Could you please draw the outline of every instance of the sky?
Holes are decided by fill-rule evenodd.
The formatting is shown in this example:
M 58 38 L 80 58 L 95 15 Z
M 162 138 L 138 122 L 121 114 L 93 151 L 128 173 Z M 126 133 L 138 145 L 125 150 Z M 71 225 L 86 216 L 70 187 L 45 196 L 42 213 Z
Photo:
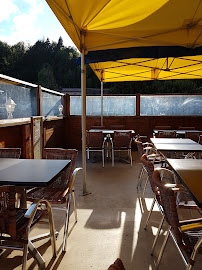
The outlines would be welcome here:
M 54 41 L 57 42 L 60 36 L 62 37 L 63 43 L 66 47 L 71 46 L 75 46 L 69 37 L 48 5 L 45 0 L 0 0 L 0 41 L 5 42 L 10 45 L 13 45 L 23 40 L 27 45 L 33 45 L 37 40 L 41 40 L 49 38 L 50 42 Z

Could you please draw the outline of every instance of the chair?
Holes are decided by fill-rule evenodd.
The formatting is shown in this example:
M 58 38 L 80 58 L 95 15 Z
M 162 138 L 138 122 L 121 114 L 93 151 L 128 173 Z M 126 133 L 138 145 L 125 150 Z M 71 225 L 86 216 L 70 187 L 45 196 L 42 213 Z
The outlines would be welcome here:
M 135 139 L 135 143 L 136 143 L 140 158 L 141 159 L 142 155 L 146 154 L 149 160 L 156 164 L 162 163 L 164 162 L 163 157 L 159 154 L 158 154 L 156 150 L 153 146 L 153 144 L 148 142 L 144 143 L 142 141 L 139 135 L 137 135 Z M 142 166 L 139 173 L 137 185 L 137 189 L 141 186 L 143 178 L 144 173 L 147 172 L 145 167 L 141 160 Z M 147 183 L 147 179 L 145 185 L 144 189 L 145 190 Z M 144 195 L 144 191 L 143 192 Z
M 121 131 L 114 131 L 113 141 L 111 137 L 111 141 L 112 157 L 112 165 L 114 168 L 114 153 L 115 151 L 119 151 L 120 154 L 120 151 L 128 151 L 128 155 L 130 158 L 130 163 L 132 167 L 132 154 L 131 149 L 132 135 L 132 131 L 123 132 Z
M 185 134 L 185 138 L 188 138 L 195 141 L 196 142 L 200 141 L 199 140 L 200 135 L 202 135 L 202 132 L 198 131 L 200 132 L 196 131 L 187 131 Z
M 28 252 L 28 248 L 39 255 L 38 251 L 34 248 L 32 243 L 29 237 L 29 232 L 31 227 L 39 221 L 42 217 L 48 213 L 50 230 L 50 234 L 51 242 L 52 246 L 53 256 L 56 256 L 56 252 L 55 231 L 53 219 L 52 210 L 50 205 L 48 201 L 44 201 L 38 200 L 31 205 L 29 209 L 15 208 L 15 199 L 16 193 L 15 186 L 0 186 L 0 249 L 17 249 L 23 251 L 22 265 L 22 269 L 25 270 L 26 266 Z M 42 203 L 46 205 L 46 209 L 40 210 L 38 208 Z M 45 267 L 45 262 L 43 261 L 44 265 L 42 266 Z
M 157 135 L 156 133 L 156 138 L 176 138 L 176 131 L 167 131 L 163 130 L 165 131 L 158 131 Z
M 97 152 L 102 152 L 102 158 L 103 168 L 104 166 L 104 151 L 106 138 L 103 139 L 103 135 L 102 131 L 86 131 L 86 144 L 87 158 L 90 159 L 90 151 Z
M 110 125 L 110 129 L 115 130 L 124 130 L 125 129 L 125 125 Z
M 62 248 L 64 252 L 66 249 L 66 242 L 68 230 L 69 219 L 70 211 L 71 197 L 73 197 L 74 210 L 75 216 L 75 222 L 77 222 L 77 216 L 75 200 L 74 188 L 74 184 L 75 178 L 78 172 L 81 168 L 74 169 L 78 151 L 74 149 L 47 148 L 45 148 L 43 152 L 43 157 L 46 159 L 54 159 L 67 160 L 71 160 L 70 164 L 65 171 L 56 178 L 51 184 L 46 187 L 38 188 L 34 188 L 27 193 L 27 201 L 33 201 L 37 199 L 44 199 L 48 200 L 52 204 L 66 204 L 66 214 L 64 230 L 63 244 Z
M 177 129 L 182 130 L 195 130 L 195 127 L 185 127 L 181 126 Z
M 195 262 L 195 258 L 197 253 L 202 253 L 202 229 L 201 231 L 202 223 L 202 218 L 194 219 L 179 221 L 177 210 L 178 205 L 177 204 L 179 191 L 181 190 L 164 185 L 161 181 L 161 177 L 160 174 L 162 169 L 156 169 L 153 175 L 153 179 L 155 184 L 158 188 L 162 207 L 164 215 L 169 227 L 162 246 L 156 263 L 156 270 L 158 267 L 160 262 L 165 248 L 168 240 L 169 236 L 171 236 L 186 266 L 186 270 L 191 270 Z
M 91 129 L 105 129 L 105 126 L 101 125 L 100 126 L 96 125 L 98 126 L 91 126 L 90 130 Z
M 158 130 L 170 130 L 171 128 L 171 126 L 155 126 L 155 128 L 153 129 Z
M 18 158 L 19 160 L 21 153 L 21 149 L 19 148 L 0 148 L 0 158 Z
M 109 270 L 125 270 L 125 268 L 122 261 L 120 260 L 122 259 L 117 258 L 119 259 L 115 259 L 117 260 L 111 265 L 110 266 L 108 269 Z
M 199 135 L 199 138 L 198 143 L 201 144 L 202 144 L 202 135 Z

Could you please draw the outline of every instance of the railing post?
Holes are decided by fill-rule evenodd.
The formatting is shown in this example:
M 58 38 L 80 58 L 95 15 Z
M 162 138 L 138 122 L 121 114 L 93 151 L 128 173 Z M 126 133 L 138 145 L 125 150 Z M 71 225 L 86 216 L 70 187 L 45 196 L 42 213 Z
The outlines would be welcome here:
M 67 93 L 64 97 L 64 116 L 69 116 L 70 114 L 70 95 L 68 94 Z
M 36 100 L 37 112 L 37 116 L 42 116 L 42 92 L 41 87 L 39 84 L 36 89 Z
M 140 94 L 136 94 L 136 116 L 140 116 Z

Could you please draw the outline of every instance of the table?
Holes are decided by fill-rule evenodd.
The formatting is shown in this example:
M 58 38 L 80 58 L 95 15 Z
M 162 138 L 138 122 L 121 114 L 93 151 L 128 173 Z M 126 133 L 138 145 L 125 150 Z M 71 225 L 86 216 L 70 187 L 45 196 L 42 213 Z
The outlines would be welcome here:
M 153 132 L 154 136 L 160 131 L 171 132 L 175 131 L 177 135 L 179 135 L 181 137 L 185 137 L 186 132 L 201 132 L 198 130 L 174 130 L 176 129 L 168 130 L 160 130 L 154 129 Z
M 202 207 L 202 160 L 200 159 L 167 159 L 168 164 L 170 165 L 179 177 L 179 178 L 182 183 L 189 191 L 193 199 L 200 208 Z
M 120 132 L 126 132 L 131 131 L 134 136 L 135 132 L 134 130 L 118 130 L 104 129 L 91 129 L 88 131 L 96 132 L 100 132 L 101 130 L 104 135 L 109 135 L 107 134 L 113 135 L 115 131 Z
M 48 185 L 56 179 L 59 174 L 69 166 L 71 160 L 59 160 L 37 159 L 18 159 L 0 158 L 0 185 L 13 185 L 22 187 L 23 194 L 21 203 L 21 207 L 26 208 L 26 187 L 42 187 Z M 33 256 L 38 262 L 39 266 L 44 266 L 45 262 L 41 255 L 34 246 L 31 241 L 28 241 L 28 247 Z M 49 236 L 49 234 L 44 234 L 43 237 Z M 38 236 L 39 240 L 42 236 Z M 37 239 L 37 237 L 34 238 Z
M 60 160 L 38 159 L 22 159 L 0 158 L 0 185 L 10 185 L 32 187 L 41 187 L 49 185 L 63 170 L 67 168 L 71 161 L 69 160 Z
M 161 152 L 167 151 L 182 152 L 202 152 L 202 145 L 201 145 L 190 139 L 182 138 L 151 138 L 150 140 L 154 145 L 157 150 Z

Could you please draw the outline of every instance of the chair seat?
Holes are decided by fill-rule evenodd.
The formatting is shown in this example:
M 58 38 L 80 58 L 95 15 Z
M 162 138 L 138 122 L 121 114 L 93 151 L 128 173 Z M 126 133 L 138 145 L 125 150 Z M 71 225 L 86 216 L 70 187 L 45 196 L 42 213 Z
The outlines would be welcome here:
M 201 222 L 201 226 L 182 231 L 182 237 L 188 250 L 188 252 L 192 253 L 193 249 L 200 237 L 202 237 L 202 224 Z M 198 253 L 202 253 L 202 247 L 201 245 L 198 251 Z
M 33 201 L 37 199 L 45 199 L 49 201 L 50 203 L 55 204 L 62 204 L 66 202 L 68 198 L 69 197 L 65 196 L 68 192 L 68 188 L 64 189 L 64 187 L 60 186 L 62 187 L 56 186 L 57 187 L 51 186 L 46 186 L 48 187 L 38 188 L 34 188 L 27 193 L 27 200 L 29 201 Z
M 23 242 L 24 236 L 28 225 L 29 219 L 27 218 L 25 218 L 25 214 L 27 210 L 27 209 L 16 208 L 16 236 L 14 237 L 10 237 L 14 240 L 18 240 L 17 241 Z M 46 209 L 44 210 L 37 210 L 37 211 L 34 217 L 33 221 L 31 225 L 31 227 L 38 222 L 41 218 L 47 214 L 47 210 Z M 0 239 L 3 240 L 7 238 L 3 235 L 0 235 Z M 6 235 L 6 232 L 5 233 Z

